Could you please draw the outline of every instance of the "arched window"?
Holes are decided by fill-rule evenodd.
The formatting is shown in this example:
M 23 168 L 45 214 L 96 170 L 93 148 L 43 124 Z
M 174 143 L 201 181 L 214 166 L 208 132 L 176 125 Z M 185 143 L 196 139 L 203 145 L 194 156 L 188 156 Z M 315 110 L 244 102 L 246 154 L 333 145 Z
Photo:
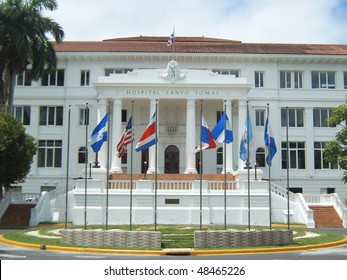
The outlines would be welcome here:
M 256 161 L 258 165 L 258 167 L 265 167 L 265 149 L 261 147 L 259 147 L 258 149 L 257 147 L 256 154 Z
M 78 151 L 78 163 L 81 164 L 85 163 L 86 161 L 86 147 L 80 147 Z

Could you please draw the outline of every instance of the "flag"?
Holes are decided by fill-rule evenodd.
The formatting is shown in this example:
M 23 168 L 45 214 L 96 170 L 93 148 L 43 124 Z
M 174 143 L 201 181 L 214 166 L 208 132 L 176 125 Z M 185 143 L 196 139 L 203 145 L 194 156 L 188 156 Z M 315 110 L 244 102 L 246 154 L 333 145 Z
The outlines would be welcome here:
M 117 153 L 118 158 L 120 158 L 126 153 L 126 149 L 127 145 L 133 141 L 132 121 L 132 116 L 131 116 L 128 121 L 123 132 L 121 137 L 117 144 L 117 148 L 118 154 Z
M 268 117 L 267 117 L 264 130 L 264 137 L 265 145 L 267 146 L 268 150 L 268 154 L 266 158 L 266 161 L 269 166 L 271 166 L 272 162 L 272 158 L 273 158 L 277 151 L 275 140 L 272 134 L 271 128 L 268 121 Z
M 146 129 L 140 139 L 135 148 L 135 151 L 139 152 L 140 151 L 147 149 L 152 146 L 156 144 L 157 141 L 156 136 L 156 112 L 155 112 L 152 117 Z
M 174 33 L 172 33 L 167 42 L 167 46 L 172 46 L 174 43 Z
M 230 122 L 228 118 L 227 114 L 223 113 L 222 117 L 220 119 L 214 128 L 211 132 L 213 139 L 220 143 L 226 143 L 228 144 L 232 142 L 233 140 L 233 133 L 232 131 Z
M 202 147 L 201 148 L 203 150 L 209 149 L 216 148 L 216 144 L 213 138 L 205 120 L 203 116 L 202 117 L 201 136 Z M 200 143 L 195 151 L 196 153 L 200 151 L 200 145 Z
M 95 153 L 99 152 L 100 148 L 101 149 L 103 142 L 107 141 L 107 126 L 106 126 L 108 119 L 108 113 L 106 113 L 106 115 L 104 117 L 95 128 L 92 133 L 90 141 L 90 145 Z
M 248 158 L 248 143 L 252 140 L 253 136 L 252 126 L 250 118 L 248 113 L 245 123 L 245 127 L 244 132 L 242 138 L 240 142 L 240 159 L 244 161 L 246 161 Z

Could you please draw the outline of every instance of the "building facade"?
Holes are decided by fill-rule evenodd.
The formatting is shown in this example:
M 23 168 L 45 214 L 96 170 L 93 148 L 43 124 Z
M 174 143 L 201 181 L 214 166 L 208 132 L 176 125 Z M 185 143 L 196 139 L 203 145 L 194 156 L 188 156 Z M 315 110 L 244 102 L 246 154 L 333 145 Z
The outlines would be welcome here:
M 203 172 L 207 174 L 230 173 L 238 174 L 244 172 L 245 162 L 238 156 L 248 110 L 252 124 L 253 138 L 250 144 L 250 164 L 252 169 L 262 170 L 263 179 L 269 179 L 269 169 L 265 162 L 264 126 L 267 114 L 278 149 L 271 166 L 271 180 L 285 187 L 289 173 L 291 191 L 312 194 L 338 193 L 342 201 L 346 202 L 347 192 L 341 180 L 343 172 L 337 165 L 324 160 L 324 146 L 326 142 L 332 140 L 340 127 L 328 127 L 325 120 L 330 116 L 334 107 L 344 103 L 347 87 L 347 45 L 261 44 L 201 37 L 178 37 L 170 48 L 166 45 L 167 37 L 141 37 L 113 39 L 97 42 L 65 42 L 55 46 L 58 59 L 58 67 L 54 73 L 46 73 L 40 81 L 32 82 L 26 79 L 26 73 L 17 76 L 14 115 L 23 122 L 27 132 L 37 139 L 38 151 L 26 180 L 19 188 L 25 193 L 37 193 L 47 190 L 62 189 L 75 178 L 104 176 L 107 166 L 111 173 L 130 173 L 131 156 L 133 160 L 133 173 L 161 173 L 194 174 L 199 172 L 201 161 L 195 150 L 200 141 L 200 124 L 202 115 L 212 130 L 225 110 L 230 120 L 233 132 L 233 143 L 226 145 L 226 154 L 223 153 L 223 144 L 218 143 L 217 148 L 205 151 L 203 161 Z M 121 158 L 117 157 L 116 145 L 131 114 L 134 122 L 134 146 L 137 142 L 157 108 L 158 142 L 157 164 L 155 164 L 155 151 L 153 147 L 146 151 L 131 153 L 129 144 L 127 154 Z M 106 143 L 96 157 L 88 143 L 88 139 L 98 122 L 109 111 L 109 166 Z M 287 144 L 290 153 L 287 161 Z M 95 162 L 99 163 L 99 168 L 94 168 Z

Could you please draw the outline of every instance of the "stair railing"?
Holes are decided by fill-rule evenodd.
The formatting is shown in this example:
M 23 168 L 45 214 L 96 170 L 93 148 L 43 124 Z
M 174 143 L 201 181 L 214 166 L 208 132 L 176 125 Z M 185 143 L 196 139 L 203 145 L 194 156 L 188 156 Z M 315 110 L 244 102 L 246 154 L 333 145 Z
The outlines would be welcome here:
M 318 205 L 333 206 L 335 209 L 340 218 L 342 219 L 344 228 L 345 227 L 347 227 L 347 210 L 346 208 L 341 201 L 339 197 L 336 193 L 332 193 L 334 194 L 303 194 L 305 201 L 310 205 Z

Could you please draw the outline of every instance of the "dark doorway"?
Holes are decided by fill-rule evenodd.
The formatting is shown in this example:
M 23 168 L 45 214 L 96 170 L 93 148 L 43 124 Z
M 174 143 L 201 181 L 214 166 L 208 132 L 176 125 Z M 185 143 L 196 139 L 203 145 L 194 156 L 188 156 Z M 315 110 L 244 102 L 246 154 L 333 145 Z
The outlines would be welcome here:
M 179 150 L 176 146 L 172 145 L 169 145 L 165 150 L 165 168 L 164 173 L 174 174 L 178 174 L 179 172 Z
M 141 173 L 143 173 L 143 174 L 147 173 L 148 165 L 148 149 L 144 150 L 142 150 L 141 159 Z

